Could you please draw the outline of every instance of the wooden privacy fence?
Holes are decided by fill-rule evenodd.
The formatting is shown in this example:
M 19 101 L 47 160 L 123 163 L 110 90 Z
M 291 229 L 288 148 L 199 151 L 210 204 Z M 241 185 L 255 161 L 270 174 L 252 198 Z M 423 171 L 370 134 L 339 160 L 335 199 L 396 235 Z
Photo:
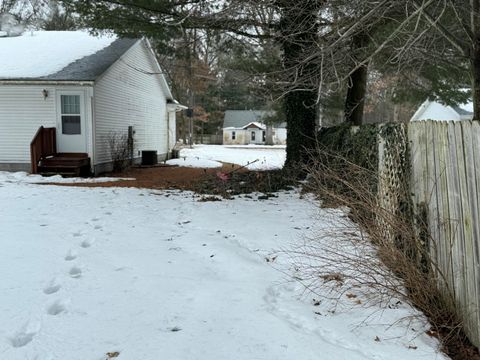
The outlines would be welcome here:
M 408 138 L 410 143 L 411 175 L 411 189 L 414 207 L 418 214 L 423 206 L 425 210 L 431 239 L 429 246 L 432 258 L 445 280 L 440 286 L 454 295 L 459 311 L 465 323 L 465 329 L 472 342 L 480 348 L 480 222 L 479 216 L 480 206 L 480 123 L 468 121 L 454 122 L 441 122 L 427 121 L 410 123 L 408 127 Z

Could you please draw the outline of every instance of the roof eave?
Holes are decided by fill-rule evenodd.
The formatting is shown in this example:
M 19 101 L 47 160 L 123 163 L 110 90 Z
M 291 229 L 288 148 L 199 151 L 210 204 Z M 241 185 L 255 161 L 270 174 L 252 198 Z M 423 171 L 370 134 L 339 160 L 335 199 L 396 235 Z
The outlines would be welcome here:
M 93 80 L 59 80 L 37 79 L 0 79 L 0 85 L 66 85 L 93 86 L 95 81 Z
M 167 110 L 173 112 L 173 111 L 177 112 L 188 109 L 188 106 L 182 105 L 176 101 L 174 102 L 167 103 Z

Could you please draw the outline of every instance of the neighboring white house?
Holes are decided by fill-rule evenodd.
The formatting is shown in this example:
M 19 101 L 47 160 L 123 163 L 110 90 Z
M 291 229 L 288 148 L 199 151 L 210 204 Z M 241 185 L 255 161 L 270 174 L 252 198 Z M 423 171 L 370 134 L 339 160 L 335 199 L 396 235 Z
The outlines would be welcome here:
M 142 150 L 155 150 L 161 159 L 167 157 L 175 142 L 175 112 L 182 108 L 173 98 L 165 78 L 148 41 L 144 39 L 119 39 L 112 35 L 95 37 L 84 31 L 28 32 L 18 37 L 0 37 L 0 170 L 29 170 L 31 165 L 30 143 L 41 126 L 56 129 L 56 153 L 66 153 L 83 154 L 89 158 L 91 170 L 97 173 L 110 170 L 112 160 L 108 143 L 109 133 L 128 133 L 129 126 L 134 128 L 134 157 L 139 159 Z
M 273 143 L 277 145 L 286 144 L 287 134 L 286 123 L 279 123 L 268 126 L 264 124 L 264 118 L 268 116 L 270 118 L 273 113 L 268 111 L 252 110 L 227 110 L 225 113 L 223 131 L 223 144 L 228 145 L 266 144 L 267 136 L 269 136 L 268 132 L 272 131 L 271 135 Z
M 461 104 L 457 106 L 452 106 L 444 105 L 436 101 L 426 100 L 420 107 L 416 112 L 411 119 L 411 121 L 433 120 L 440 121 L 451 121 L 472 120 L 473 116 L 473 103 L 469 102 L 465 104 Z

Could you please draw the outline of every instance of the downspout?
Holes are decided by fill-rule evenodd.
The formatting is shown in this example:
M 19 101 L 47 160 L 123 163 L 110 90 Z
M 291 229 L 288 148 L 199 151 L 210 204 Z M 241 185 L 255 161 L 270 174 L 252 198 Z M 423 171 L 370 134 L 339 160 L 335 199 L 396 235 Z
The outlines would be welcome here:
M 91 103 L 92 123 L 92 150 L 91 169 L 92 173 L 95 173 L 95 163 L 96 155 L 95 157 L 96 143 L 96 121 L 95 100 L 95 86 L 93 86 L 92 89 Z
M 167 149 L 166 160 L 169 160 L 170 158 L 170 141 L 169 143 L 170 135 L 170 113 L 168 110 L 168 105 L 166 106 L 167 124 Z

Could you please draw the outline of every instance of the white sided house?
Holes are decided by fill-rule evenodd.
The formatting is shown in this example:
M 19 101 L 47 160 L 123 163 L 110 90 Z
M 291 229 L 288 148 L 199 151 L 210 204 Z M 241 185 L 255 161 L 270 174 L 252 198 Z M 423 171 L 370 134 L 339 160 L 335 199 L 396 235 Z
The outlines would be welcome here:
M 457 106 L 450 106 L 439 103 L 441 102 L 426 100 L 420 107 L 416 112 L 411 119 L 411 121 L 423 121 L 427 120 L 442 121 L 453 121 L 472 120 L 473 116 L 473 103 L 469 102 L 465 104 L 460 104 Z
M 253 110 L 227 110 L 225 113 L 223 131 L 223 145 L 233 145 L 264 144 L 269 143 L 268 138 L 271 137 L 270 144 L 275 145 L 282 145 L 286 144 L 287 132 L 286 123 L 278 123 L 270 125 L 266 125 L 263 120 L 267 117 L 271 117 L 274 113 L 269 111 Z
M 111 140 L 115 133 L 117 137 L 130 135 L 134 145 L 129 151 L 129 157 L 138 161 L 143 151 L 155 151 L 161 159 L 167 157 L 175 143 L 175 114 L 181 107 L 173 98 L 161 69 L 147 40 L 141 39 L 121 39 L 111 36 L 95 37 L 84 31 L 44 32 L 29 32 L 17 37 L 0 37 L 0 170 L 30 170 L 35 173 L 67 172 L 79 172 L 79 167 L 95 173 L 110 171 L 112 163 Z

